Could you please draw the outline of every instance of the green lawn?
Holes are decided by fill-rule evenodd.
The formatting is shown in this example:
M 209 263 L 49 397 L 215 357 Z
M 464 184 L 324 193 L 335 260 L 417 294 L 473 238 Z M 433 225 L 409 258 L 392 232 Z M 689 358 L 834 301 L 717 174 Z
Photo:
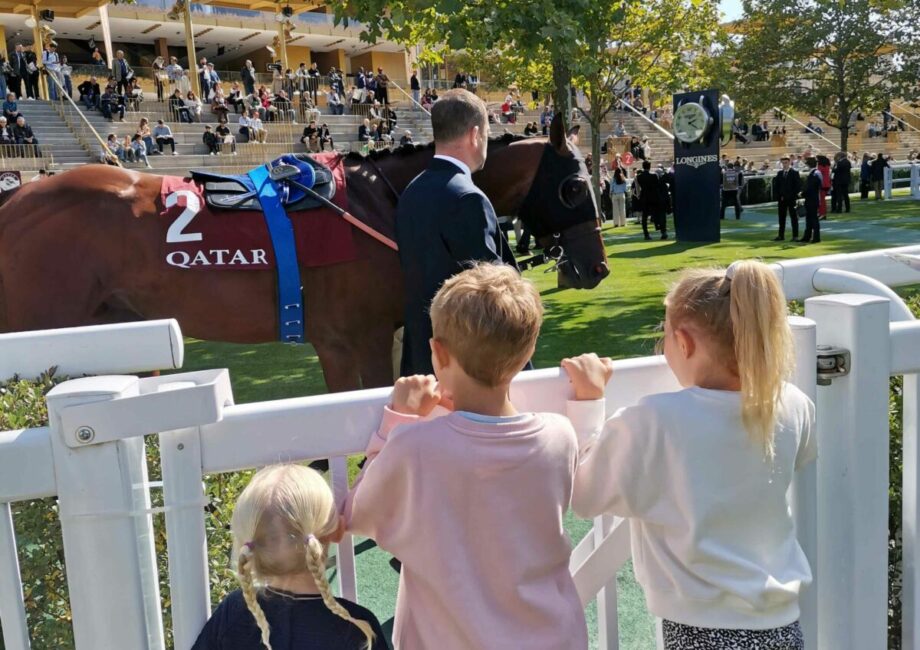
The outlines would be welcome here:
M 668 286 L 683 268 L 726 264 L 741 258 L 758 258 L 769 261 L 917 243 L 909 228 L 920 227 L 920 201 L 864 202 L 855 199 L 852 214 L 823 223 L 823 243 L 809 246 L 772 242 L 776 228 L 773 208 L 747 209 L 741 221 L 724 221 L 722 243 L 704 246 L 666 241 L 644 242 L 640 228 L 632 223 L 624 229 L 604 228 L 612 274 L 597 290 L 582 292 L 555 289 L 555 276 L 538 268 L 525 274 L 540 287 L 547 313 L 534 361 L 537 368 L 555 366 L 564 357 L 591 350 L 617 358 L 651 354 L 656 337 L 656 329 L 663 316 L 662 300 Z M 246 346 L 187 340 L 185 370 L 220 367 L 229 367 L 237 403 L 324 393 L 319 364 L 311 346 L 292 347 L 276 343 Z M 368 541 L 359 541 L 359 592 L 361 601 L 391 626 L 397 577 L 387 564 L 388 558 Z M 641 592 L 633 580 L 629 566 L 619 575 L 621 647 L 627 650 L 654 649 L 652 620 L 646 612 Z M 574 541 L 581 539 L 591 524 L 570 517 L 566 527 Z M 593 607 L 588 612 L 593 621 Z

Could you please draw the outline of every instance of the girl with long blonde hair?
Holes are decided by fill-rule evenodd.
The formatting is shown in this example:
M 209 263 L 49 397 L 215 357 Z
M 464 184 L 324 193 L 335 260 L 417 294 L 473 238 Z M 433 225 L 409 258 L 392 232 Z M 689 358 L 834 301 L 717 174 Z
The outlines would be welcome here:
M 799 623 L 799 591 L 812 580 L 809 564 L 798 542 L 786 497 L 794 472 L 815 459 L 814 405 L 799 389 L 785 382 L 793 367 L 793 346 L 782 287 L 771 269 L 758 261 L 742 261 L 724 270 L 692 270 L 685 272 L 667 295 L 663 345 L 664 358 L 684 390 L 648 396 L 604 421 L 604 390 L 612 372 L 612 361 L 588 355 L 562 361 L 574 387 L 581 420 L 594 421 L 596 435 L 582 436 L 572 502 L 575 513 L 585 517 L 609 514 L 630 518 L 634 569 L 652 613 L 662 619 L 662 634 L 666 650 L 689 648 L 767 650 L 802 650 L 804 644 Z M 576 432 L 592 429 L 582 421 Z
M 192 650 L 386 650 L 387 646 L 379 622 L 370 611 L 352 602 L 334 597 L 326 576 L 326 546 L 340 540 L 344 530 L 330 488 L 320 474 L 304 466 L 288 464 L 268 467 L 256 473 L 237 501 L 231 521 L 233 540 L 232 561 L 241 587 L 223 600 L 201 632 Z

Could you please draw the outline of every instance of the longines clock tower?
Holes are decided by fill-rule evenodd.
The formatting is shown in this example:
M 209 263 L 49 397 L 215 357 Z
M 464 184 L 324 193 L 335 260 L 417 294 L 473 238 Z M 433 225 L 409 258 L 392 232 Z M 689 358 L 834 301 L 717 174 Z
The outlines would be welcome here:
M 721 173 L 719 161 L 722 120 L 718 103 L 719 93 L 715 89 L 674 95 L 673 99 L 674 167 L 675 180 L 674 201 L 674 218 L 677 240 L 692 242 L 720 242 L 720 194 Z

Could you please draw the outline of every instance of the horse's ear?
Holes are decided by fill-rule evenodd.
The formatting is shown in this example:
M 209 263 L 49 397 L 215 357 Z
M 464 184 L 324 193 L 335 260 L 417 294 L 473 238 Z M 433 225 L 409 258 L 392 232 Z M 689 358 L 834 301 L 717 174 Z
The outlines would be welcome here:
M 560 154 L 564 154 L 568 153 L 568 148 L 566 142 L 566 136 L 563 121 L 562 114 L 558 112 L 554 115 L 549 131 L 549 135 L 550 143 Z

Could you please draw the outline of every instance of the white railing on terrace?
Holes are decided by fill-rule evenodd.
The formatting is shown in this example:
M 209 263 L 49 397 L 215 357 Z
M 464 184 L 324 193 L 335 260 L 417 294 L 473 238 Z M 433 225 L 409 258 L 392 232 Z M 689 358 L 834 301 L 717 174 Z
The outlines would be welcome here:
M 77 650 L 105 648 L 163 648 L 163 630 L 143 436 L 158 434 L 162 467 L 169 578 L 176 649 L 189 649 L 210 611 L 202 476 L 284 462 L 330 457 L 335 494 L 341 501 L 347 487 L 346 455 L 361 453 L 380 417 L 389 389 L 234 405 L 226 369 L 152 378 L 108 376 L 75 380 L 58 385 L 48 396 L 49 427 L 0 433 L 0 613 L 7 650 L 24 650 L 30 646 L 9 503 L 57 494 Z M 798 533 L 815 575 L 815 583 L 802 594 L 802 622 L 809 648 L 836 650 L 885 648 L 887 628 L 888 458 L 889 376 L 904 375 L 904 527 L 903 623 L 905 647 L 920 648 L 918 533 L 918 406 L 920 402 L 920 326 L 890 287 L 920 282 L 920 245 L 898 249 L 779 262 L 774 266 L 789 299 L 805 299 L 806 318 L 792 318 L 798 364 L 794 382 L 817 401 L 819 460 L 795 479 L 792 500 Z M 572 554 L 571 567 L 583 602 L 598 601 L 599 648 L 618 649 L 616 572 L 629 557 L 628 521 L 600 518 Z M 607 392 L 609 412 L 651 393 L 678 388 L 661 356 L 619 361 Z M 524 373 L 513 383 L 512 396 L 519 408 L 563 413 L 569 384 L 558 368 Z M 101 350 L 82 359 L 117 359 L 111 371 L 147 370 L 181 364 L 180 340 L 172 324 L 153 327 L 158 340 L 140 360 L 128 361 Z M 821 344 L 850 352 L 849 374 L 817 386 L 816 351 Z M 361 600 L 351 540 L 346 537 L 336 553 L 342 595 Z M 59 348 L 64 365 L 82 362 L 68 357 L 72 348 Z M 64 331 L 40 336 L 69 337 L 73 332 Z M 30 344 L 30 334 L 21 334 L 16 342 Z M 87 371 L 106 372 L 98 361 Z M 105 336 L 122 336 L 117 326 Z

